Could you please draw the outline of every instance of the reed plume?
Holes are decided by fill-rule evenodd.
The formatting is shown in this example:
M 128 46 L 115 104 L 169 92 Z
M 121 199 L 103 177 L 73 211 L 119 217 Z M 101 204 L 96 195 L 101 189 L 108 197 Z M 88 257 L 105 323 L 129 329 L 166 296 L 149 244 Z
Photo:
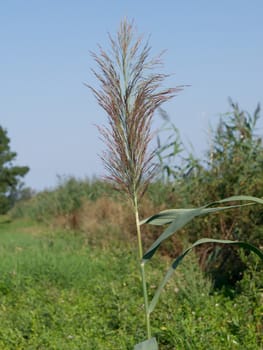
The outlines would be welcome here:
M 136 196 L 140 197 L 145 191 L 155 172 L 155 167 L 153 163 L 154 151 L 149 151 L 149 145 L 152 138 L 151 129 L 151 124 L 154 112 L 166 101 L 173 97 L 180 87 L 175 88 L 161 89 L 161 84 L 168 75 L 156 73 L 155 69 L 161 65 L 161 55 L 152 59 L 148 58 L 151 50 L 148 42 L 143 43 L 142 37 L 135 38 L 134 24 L 124 20 L 121 24 L 116 39 L 109 35 L 110 43 L 110 49 L 108 53 L 99 46 L 99 53 L 91 53 L 98 66 L 98 71 L 93 71 L 100 84 L 100 88 L 96 89 L 90 86 L 100 106 L 106 111 L 108 118 L 108 126 L 98 127 L 103 140 L 108 148 L 102 155 L 103 162 L 108 174 L 107 178 L 120 190 L 126 193 L 133 203 Z
M 138 208 L 138 201 L 144 193 L 156 170 L 153 160 L 155 152 L 150 150 L 150 143 L 152 138 L 151 127 L 154 112 L 165 102 L 173 97 L 182 87 L 162 89 L 162 84 L 168 76 L 164 74 L 156 73 L 156 69 L 162 65 L 161 54 L 155 58 L 150 58 L 150 48 L 148 41 L 144 42 L 141 36 L 135 37 L 135 31 L 133 23 L 123 20 L 115 39 L 109 33 L 110 49 L 106 52 L 100 45 L 98 53 L 91 52 L 99 70 L 93 72 L 99 83 L 99 89 L 87 85 L 92 91 L 101 107 L 107 112 L 108 126 L 98 126 L 101 137 L 107 148 L 101 157 L 108 174 L 106 178 L 119 190 L 125 193 L 131 201 L 135 217 L 138 242 L 139 258 L 142 262 L 143 253 Z M 144 299 L 144 303 L 148 340 L 151 336 L 148 306 L 148 299 L 143 261 L 140 265 L 141 269 L 142 284 Z

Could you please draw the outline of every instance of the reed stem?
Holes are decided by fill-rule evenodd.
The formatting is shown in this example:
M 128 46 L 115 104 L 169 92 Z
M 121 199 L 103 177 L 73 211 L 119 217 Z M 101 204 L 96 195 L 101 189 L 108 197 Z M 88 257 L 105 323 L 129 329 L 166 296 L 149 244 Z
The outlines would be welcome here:
M 134 199 L 134 208 L 136 225 L 138 244 L 138 250 L 140 262 L 140 268 L 142 285 L 144 301 L 145 323 L 146 321 L 147 338 L 149 339 L 151 338 L 151 334 L 150 317 L 149 308 L 148 297 L 146 280 L 145 269 L 145 265 L 143 261 L 142 262 L 143 252 L 142 243 L 140 226 L 139 215 L 137 197 L 135 194 Z

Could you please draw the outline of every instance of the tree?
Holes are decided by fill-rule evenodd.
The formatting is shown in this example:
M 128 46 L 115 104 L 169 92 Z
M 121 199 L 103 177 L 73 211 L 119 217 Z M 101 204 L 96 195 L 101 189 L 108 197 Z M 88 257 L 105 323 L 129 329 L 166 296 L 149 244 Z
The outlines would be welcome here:
M 23 177 L 29 172 L 29 167 L 25 166 L 16 166 L 12 164 L 15 159 L 18 153 L 11 151 L 10 146 L 10 140 L 7 134 L 7 130 L 0 126 L 0 214 L 6 213 L 13 205 L 16 200 L 18 191 L 21 186 L 21 177 Z

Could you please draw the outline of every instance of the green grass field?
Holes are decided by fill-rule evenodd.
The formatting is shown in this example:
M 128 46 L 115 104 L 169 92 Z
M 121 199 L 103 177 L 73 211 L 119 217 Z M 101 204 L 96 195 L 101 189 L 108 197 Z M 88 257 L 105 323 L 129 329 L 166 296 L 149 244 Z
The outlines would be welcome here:
M 0 224 L 0 350 L 24 349 L 29 350 L 43 349 L 72 350 L 88 349 L 101 350 L 133 349 L 135 344 L 145 339 L 145 335 L 140 282 L 136 259 L 137 255 L 135 247 L 108 241 L 108 246 L 103 248 L 89 245 L 84 235 L 58 230 L 53 231 L 44 226 L 23 220 L 9 221 L 3 217 Z M 221 293 L 211 293 L 211 283 L 203 277 L 192 257 L 181 266 L 161 297 L 160 303 L 152 316 L 153 330 L 161 349 L 209 349 L 213 350 L 228 349 L 252 350 L 263 349 L 262 328 L 262 290 L 257 290 L 247 276 L 241 287 L 241 293 L 230 298 Z M 160 266 L 157 258 L 148 268 L 150 273 L 149 290 L 153 291 L 168 263 L 163 258 Z

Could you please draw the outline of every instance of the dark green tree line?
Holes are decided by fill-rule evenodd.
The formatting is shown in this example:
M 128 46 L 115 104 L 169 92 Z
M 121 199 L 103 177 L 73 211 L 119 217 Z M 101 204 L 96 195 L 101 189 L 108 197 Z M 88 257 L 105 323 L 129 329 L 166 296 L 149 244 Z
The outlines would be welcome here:
M 21 178 L 25 176 L 29 172 L 29 167 L 25 166 L 17 166 L 13 164 L 14 160 L 16 159 L 17 153 L 10 150 L 10 140 L 7 134 L 7 130 L 0 126 L 0 214 L 6 213 L 13 205 L 18 198 L 18 194 L 21 189 Z

